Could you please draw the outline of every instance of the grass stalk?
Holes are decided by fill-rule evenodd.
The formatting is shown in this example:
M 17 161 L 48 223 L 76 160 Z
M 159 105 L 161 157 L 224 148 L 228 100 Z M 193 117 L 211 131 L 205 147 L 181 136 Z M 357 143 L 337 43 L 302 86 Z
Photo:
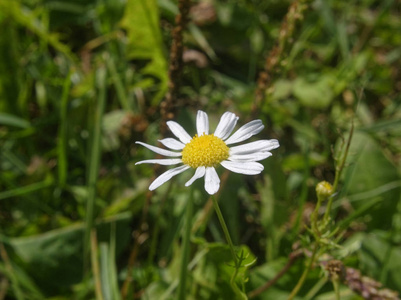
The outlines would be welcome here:
M 90 238 L 91 246 L 91 263 L 93 275 L 94 276 L 95 288 L 96 299 L 99 300 L 103 300 L 102 287 L 100 276 L 100 271 L 97 254 L 98 252 L 98 247 L 96 229 L 92 229 L 91 232 Z
M 126 111 L 131 111 L 131 109 L 128 100 L 126 90 L 125 92 L 124 84 L 119 74 L 118 74 L 114 59 L 111 55 L 107 60 L 106 58 L 106 63 L 116 90 L 117 97 L 119 101 L 122 108 Z
M 110 235 L 110 241 L 109 262 L 110 267 L 109 265 L 110 272 L 109 277 L 111 282 L 112 294 L 112 299 L 118 300 L 122 299 L 121 298 L 119 291 L 118 282 L 118 273 L 116 263 L 116 224 L 114 221 L 112 224 L 111 222 Z
M 19 196 L 33 192 L 49 187 L 53 185 L 53 183 L 52 179 L 48 178 L 43 181 L 20 187 L 10 190 L 2 192 L 0 192 L 0 200 L 1 200 L 13 197 Z
M 301 276 L 299 280 L 288 298 L 288 300 L 292 300 L 297 294 L 303 285 L 314 263 L 316 257 L 318 246 L 318 244 L 315 244 L 308 266 L 304 269 L 304 271 Z
M 60 187 L 64 187 L 66 183 L 67 177 L 68 163 L 66 151 L 67 145 L 67 119 L 68 97 L 71 85 L 71 69 L 64 82 L 61 100 L 60 113 L 60 123 L 58 135 L 57 153 L 58 157 L 57 168 L 58 166 L 58 179 Z
M 191 189 L 189 200 L 187 201 L 186 215 L 184 231 L 182 250 L 182 254 L 180 274 L 180 278 L 178 290 L 178 300 L 186 300 L 186 283 L 188 267 L 190 247 L 190 238 L 192 226 L 193 204 L 193 193 Z
M 15 298 L 18 300 L 23 300 L 25 299 L 23 295 L 22 291 L 20 288 L 18 279 L 14 271 L 13 267 L 3 243 L 0 243 L 0 256 L 2 260 L 3 260 L 10 279 L 12 283 L 12 287 L 14 292 Z
M 90 250 L 89 245 L 90 235 L 94 222 L 94 210 L 96 195 L 96 186 L 100 162 L 101 148 L 101 128 L 106 99 L 106 71 L 104 67 L 100 67 L 97 72 L 97 76 L 98 98 L 95 107 L 95 113 L 93 121 L 92 136 L 92 141 L 89 154 L 88 177 L 87 182 L 88 195 L 86 211 L 86 220 L 84 243 L 84 257 L 86 258 Z

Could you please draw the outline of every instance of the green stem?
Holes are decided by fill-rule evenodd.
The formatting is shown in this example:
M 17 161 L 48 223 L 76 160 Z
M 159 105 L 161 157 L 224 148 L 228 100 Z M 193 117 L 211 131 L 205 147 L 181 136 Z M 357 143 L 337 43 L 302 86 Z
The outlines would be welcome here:
M 69 92 L 71 87 L 71 75 L 72 71 L 71 68 L 64 82 L 62 94 L 60 102 L 60 121 L 58 137 L 57 144 L 58 164 L 57 162 L 58 168 L 58 175 L 59 187 L 64 188 L 66 184 L 68 167 L 67 150 L 67 130 L 68 126 L 67 121 Z
M 322 277 L 308 292 L 304 297 L 304 300 L 308 300 L 315 299 L 316 295 L 323 287 L 327 282 L 328 281 L 327 277 Z
M 86 270 L 87 258 L 90 251 L 90 239 L 91 231 L 94 226 L 94 210 L 96 198 L 96 186 L 98 177 L 98 173 L 100 166 L 100 162 L 102 145 L 101 141 L 102 137 L 102 121 L 106 103 L 106 82 L 107 76 L 106 69 L 101 66 L 96 73 L 98 96 L 94 104 L 95 112 L 93 119 L 93 124 L 89 124 L 92 126 L 91 131 L 92 138 L 89 156 L 87 186 L 88 193 L 86 207 L 84 243 L 84 267 Z
M 117 97 L 119 101 L 122 108 L 126 111 L 131 111 L 129 103 L 127 98 L 125 88 L 124 90 L 124 85 L 120 76 L 117 71 L 117 69 L 113 57 L 109 56 L 106 62 L 108 69 L 109 70 L 111 74 L 111 78 L 115 86 L 116 90 Z
M 232 242 L 229 232 L 222 214 L 217 201 L 213 195 L 210 197 L 212 198 L 214 207 L 220 223 L 222 227 L 223 231 L 225 235 L 226 240 L 230 248 L 231 253 L 234 261 L 235 267 L 238 268 L 238 260 L 233 243 Z
M 332 281 L 335 293 L 336 300 L 340 300 L 341 298 L 340 299 L 340 294 L 339 283 L 337 279 L 333 280 Z
M 193 203 L 192 190 L 188 201 L 186 211 L 186 216 L 184 232 L 183 238 L 182 253 L 181 265 L 180 272 L 180 278 L 178 290 L 178 300 L 186 300 L 186 283 L 188 267 L 189 258 L 190 238 L 192 223 L 193 207 Z
M 333 193 L 336 193 L 341 175 L 341 174 L 345 166 L 346 160 L 350 147 L 351 141 L 353 136 L 354 128 L 354 123 L 352 120 L 350 132 L 347 142 L 344 154 L 341 159 L 340 165 L 336 167 L 336 172 L 334 181 L 333 186 Z M 324 218 L 322 219 L 327 220 L 331 211 L 331 207 L 333 202 L 334 197 L 332 195 L 329 199 L 325 213 Z
M 246 295 L 242 292 L 235 282 L 238 272 L 238 271 L 241 266 L 241 264 L 242 258 L 239 259 L 236 254 L 235 249 L 233 244 L 226 224 L 224 219 L 217 201 L 213 195 L 211 196 L 213 203 L 214 207 L 220 223 L 222 227 L 226 240 L 230 248 L 230 249 L 233 259 L 235 267 L 235 270 L 231 278 L 230 283 L 231 286 L 236 295 L 236 299 L 241 299 L 245 300 L 248 299 Z
M 310 259 L 310 261 L 307 267 L 304 271 L 296 286 L 295 286 L 290 295 L 288 298 L 288 300 L 292 300 L 297 294 L 303 285 L 313 265 L 316 255 L 318 247 L 318 244 L 315 244 L 312 255 Z

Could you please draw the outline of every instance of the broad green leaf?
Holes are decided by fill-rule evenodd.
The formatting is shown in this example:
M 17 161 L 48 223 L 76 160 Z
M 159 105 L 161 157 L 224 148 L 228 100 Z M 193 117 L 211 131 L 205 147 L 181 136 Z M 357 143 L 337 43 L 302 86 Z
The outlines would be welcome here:
M 309 81 L 303 77 L 300 77 L 295 80 L 293 88 L 293 92 L 294 94 L 304 106 L 315 108 L 324 108 L 328 106 L 332 101 L 334 97 L 333 87 L 335 80 L 332 75 L 322 75 L 315 81 Z
M 167 82 L 168 78 L 167 73 L 167 63 L 164 52 L 159 23 L 159 14 L 156 0 L 138 0 L 136 1 L 128 1 L 127 4 L 124 16 L 121 22 L 121 26 L 127 31 L 128 37 L 128 57 L 132 59 L 150 60 L 142 70 L 144 74 L 154 76 L 160 80 L 160 84 L 159 91 L 155 97 L 155 103 L 162 98 L 167 89 Z

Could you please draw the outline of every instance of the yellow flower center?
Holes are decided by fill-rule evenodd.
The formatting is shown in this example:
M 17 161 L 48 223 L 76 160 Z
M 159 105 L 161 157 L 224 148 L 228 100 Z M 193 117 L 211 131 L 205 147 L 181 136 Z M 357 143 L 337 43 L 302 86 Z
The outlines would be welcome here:
M 195 135 L 191 141 L 186 144 L 182 152 L 182 160 L 184 164 L 188 165 L 193 168 L 196 168 L 201 166 L 210 167 L 215 166 L 221 162 L 229 157 L 229 149 L 227 145 L 220 138 L 216 137 L 212 134 L 208 135 L 203 135 L 199 136 Z

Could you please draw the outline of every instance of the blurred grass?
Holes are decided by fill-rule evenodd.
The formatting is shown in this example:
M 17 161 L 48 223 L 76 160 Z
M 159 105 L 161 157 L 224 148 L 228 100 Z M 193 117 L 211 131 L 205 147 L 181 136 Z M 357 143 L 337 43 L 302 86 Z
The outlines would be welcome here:
M 76 0 L 0 0 L 0 206 L 0 299 L 92 299 L 96 297 L 94 279 L 97 275 L 103 299 L 121 299 L 120 290 L 129 270 L 128 263 L 134 243 L 138 244 L 128 299 L 173 299 L 178 286 L 180 263 L 183 253 L 181 236 L 188 191 L 183 185 L 189 175 L 179 175 L 168 187 L 162 186 L 148 199 L 147 188 L 156 171 L 145 165 L 134 167 L 134 162 L 154 156 L 148 150 L 136 148 L 134 140 L 156 144 L 161 117 L 159 105 L 168 88 L 168 51 L 178 2 L 171 0 L 148 1 Z M 340 147 L 354 120 L 355 133 L 332 213 L 332 225 L 340 228 L 339 249 L 330 249 L 325 253 L 357 269 L 391 289 L 401 291 L 399 272 L 401 233 L 401 181 L 400 177 L 401 129 L 401 34 L 401 7 L 397 1 L 316 1 L 308 6 L 284 49 L 257 115 L 266 126 L 258 138 L 277 138 L 282 146 L 264 163 L 266 171 L 259 178 L 229 174 L 219 195 L 219 202 L 233 240 L 256 264 L 242 269 L 236 283 L 250 292 L 274 277 L 286 263 L 294 245 L 307 249 L 312 243 L 305 228 L 316 202 L 315 185 L 322 180 L 333 182 Z M 184 37 L 187 52 L 180 97 L 174 104 L 178 107 L 177 121 L 193 135 L 196 109 L 202 109 L 209 113 L 213 129 L 224 110 L 239 114 L 242 125 L 250 118 L 258 72 L 263 69 L 266 56 L 280 37 L 281 24 L 290 4 L 286 1 L 201 1 Z M 229 299 L 235 297 L 229 284 L 232 273 L 230 254 L 216 216 L 212 214 L 201 181 L 194 183 L 194 221 L 199 230 L 192 231 L 187 283 L 191 299 Z M 303 271 L 304 262 L 298 262 L 273 286 L 255 299 L 286 299 Z M 312 271 L 299 295 L 315 299 L 335 298 L 326 272 Z M 100 267 L 94 274 L 89 266 L 90 232 L 97 234 L 91 258 Z M 344 284 L 341 289 L 342 299 L 361 299 Z

